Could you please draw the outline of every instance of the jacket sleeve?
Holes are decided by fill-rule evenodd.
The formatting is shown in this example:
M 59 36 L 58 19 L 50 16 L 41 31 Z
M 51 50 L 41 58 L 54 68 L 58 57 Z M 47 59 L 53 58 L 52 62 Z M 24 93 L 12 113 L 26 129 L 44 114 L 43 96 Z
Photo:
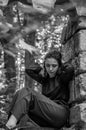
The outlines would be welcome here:
M 43 80 L 43 78 L 41 74 L 40 73 L 40 72 L 42 68 L 39 66 L 41 65 L 35 64 L 33 65 L 32 65 L 27 69 L 25 69 L 25 71 L 27 74 L 28 75 L 33 79 L 42 84 Z
M 68 64 L 65 66 L 64 67 L 62 71 L 61 76 L 60 78 L 63 83 L 66 83 L 73 79 L 74 73 L 74 67 L 72 65 Z

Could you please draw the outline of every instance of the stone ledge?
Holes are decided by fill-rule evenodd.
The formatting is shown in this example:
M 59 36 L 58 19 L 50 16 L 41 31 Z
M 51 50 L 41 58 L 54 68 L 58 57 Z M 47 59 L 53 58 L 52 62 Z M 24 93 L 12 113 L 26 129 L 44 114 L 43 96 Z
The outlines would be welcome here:
M 86 101 L 86 94 L 85 96 L 81 95 L 80 96 L 71 101 L 71 99 L 69 102 L 70 108 L 75 106 L 77 103 L 77 105 L 82 103 Z
M 80 104 L 77 104 L 73 107 L 70 109 L 70 125 L 76 124 L 80 122 L 84 122 L 82 123 L 86 124 L 86 102 L 84 102 Z

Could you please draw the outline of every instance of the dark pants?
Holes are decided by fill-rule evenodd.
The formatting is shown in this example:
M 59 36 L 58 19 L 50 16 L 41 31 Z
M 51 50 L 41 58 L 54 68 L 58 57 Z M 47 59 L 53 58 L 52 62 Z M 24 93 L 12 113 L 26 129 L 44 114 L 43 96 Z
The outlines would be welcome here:
M 61 105 L 54 102 L 48 98 L 43 95 L 38 93 L 38 92 L 33 91 L 29 91 L 25 88 L 24 88 L 18 92 L 17 96 L 14 96 L 18 98 L 14 98 L 13 104 L 10 111 L 11 111 L 12 114 L 19 120 L 22 116 L 23 115 L 27 113 L 28 113 L 28 114 L 31 118 L 32 119 L 41 126 L 48 127 L 55 127 L 59 128 L 63 126 L 66 122 L 69 114 L 69 110 L 64 107 Z

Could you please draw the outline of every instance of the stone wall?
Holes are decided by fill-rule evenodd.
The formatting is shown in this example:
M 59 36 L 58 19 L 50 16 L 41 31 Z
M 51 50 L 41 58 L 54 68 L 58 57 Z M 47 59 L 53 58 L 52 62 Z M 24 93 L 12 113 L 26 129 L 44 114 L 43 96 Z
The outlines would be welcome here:
M 63 31 L 63 35 L 64 33 L 62 40 L 63 45 L 62 49 L 63 59 L 64 62 L 70 62 L 74 65 L 75 69 L 75 74 L 73 80 L 70 84 L 70 98 L 69 102 L 70 106 L 70 115 L 69 122 L 70 126 L 69 128 L 65 128 L 63 129 L 72 130 L 85 130 L 86 128 L 86 17 L 80 16 L 76 21 L 72 21 L 70 16 L 69 22 L 64 32 L 64 29 Z M 72 36 L 69 40 L 68 37 L 70 37 L 70 34 Z M 73 20 L 73 17 L 72 18 Z M 64 42 L 65 41 L 67 42 Z

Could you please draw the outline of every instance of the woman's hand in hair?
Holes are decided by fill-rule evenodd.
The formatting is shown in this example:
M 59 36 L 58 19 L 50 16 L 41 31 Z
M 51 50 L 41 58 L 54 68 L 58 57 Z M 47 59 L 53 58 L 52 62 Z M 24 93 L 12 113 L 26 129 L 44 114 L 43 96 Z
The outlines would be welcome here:
M 39 74 L 43 77 L 45 76 L 45 73 L 44 68 L 42 68 Z

